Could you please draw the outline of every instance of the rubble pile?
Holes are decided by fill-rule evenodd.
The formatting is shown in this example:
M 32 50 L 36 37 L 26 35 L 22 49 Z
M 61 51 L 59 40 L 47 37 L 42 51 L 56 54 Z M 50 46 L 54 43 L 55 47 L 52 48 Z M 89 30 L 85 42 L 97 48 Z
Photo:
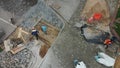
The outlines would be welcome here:
M 29 63 L 30 63 L 30 59 L 32 58 L 32 52 L 27 49 L 25 49 L 20 52 L 14 55 L 9 52 L 4 52 L 4 51 L 0 53 L 0 68 L 27 68 Z
M 13 43 L 13 48 L 16 47 L 18 47 L 16 46 L 23 43 L 23 40 L 19 38 L 15 39 L 11 39 L 10 43 L 11 42 L 12 45 Z

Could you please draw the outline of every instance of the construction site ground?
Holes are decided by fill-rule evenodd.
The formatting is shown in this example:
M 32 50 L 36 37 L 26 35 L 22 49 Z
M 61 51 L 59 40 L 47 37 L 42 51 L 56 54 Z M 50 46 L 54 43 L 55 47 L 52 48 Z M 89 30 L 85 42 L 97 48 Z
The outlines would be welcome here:
M 40 40 L 36 41 L 36 39 L 34 43 L 35 44 L 30 44 L 30 47 L 28 46 L 25 47 L 30 50 L 33 54 L 35 58 L 31 59 L 31 63 L 32 65 L 28 67 L 31 68 L 74 68 L 73 60 L 76 59 L 78 59 L 80 61 L 86 62 L 85 63 L 87 67 L 88 68 L 107 68 L 109 67 L 104 67 L 106 66 L 100 64 L 95 61 L 94 57 L 98 51 L 98 45 L 90 43 L 89 43 L 86 41 L 85 40 L 81 34 L 80 31 L 74 28 L 73 25 L 78 22 L 79 23 L 81 19 L 80 14 L 81 16 L 82 9 L 83 9 L 86 2 L 86 0 L 81 0 L 78 6 L 79 7 L 75 7 L 78 9 L 72 9 L 74 10 L 70 12 L 75 12 L 71 15 L 73 16 L 67 16 L 72 18 L 68 18 L 70 19 L 69 21 L 67 17 L 67 21 L 64 19 L 63 21 L 65 25 L 62 25 L 63 28 L 61 28 L 60 33 L 58 30 L 57 32 L 59 32 L 58 36 L 57 38 L 56 36 L 58 35 L 56 34 L 55 38 L 56 37 L 54 40 L 52 40 L 51 46 L 48 51 L 46 55 L 42 61 L 41 60 L 40 56 L 39 55 L 39 50 L 41 46 L 41 42 Z M 42 15 L 43 13 L 44 18 L 49 19 L 49 21 L 53 21 L 56 22 L 58 21 L 61 22 L 55 17 L 54 16 L 56 15 L 60 15 L 56 13 L 57 14 L 54 14 L 54 15 L 48 13 L 51 13 L 51 9 L 47 7 L 49 7 L 50 6 L 41 7 L 45 4 L 41 2 L 36 5 L 38 6 L 34 8 L 34 10 L 33 9 L 31 11 L 35 11 L 35 9 L 41 8 L 42 7 L 44 9 L 39 9 L 36 13 L 40 11 L 41 10 Z M 29 16 L 32 17 L 32 13 L 31 16 L 29 12 L 27 15 L 26 13 L 26 17 L 28 16 L 28 18 L 25 18 L 26 19 L 32 19 L 30 18 L 29 17 Z M 44 10 L 48 9 L 49 11 L 49 12 Z M 35 62 L 35 64 L 32 64 L 32 62 Z M 64 14 L 68 11 L 66 10 Z M 47 16 L 49 15 L 53 15 L 51 16 Z M 51 17 L 53 16 L 55 18 L 53 18 Z M 79 1 L 77 0 L 76 0 L 77 2 Z M 54 21 L 56 19 L 57 21 Z M 27 23 L 29 24 L 31 22 Z M 37 0 L 39 1 L 41 0 Z M 71 7 L 70 5 L 69 7 Z M 33 13 L 34 16 L 34 12 Z M 58 18 L 60 18 L 59 16 Z M 23 25 L 25 26 L 27 25 Z M 30 42 L 32 43 L 32 41 Z M 22 12 L 22 9 L 21 10 Z M 28 25 L 27 26 L 29 27 Z

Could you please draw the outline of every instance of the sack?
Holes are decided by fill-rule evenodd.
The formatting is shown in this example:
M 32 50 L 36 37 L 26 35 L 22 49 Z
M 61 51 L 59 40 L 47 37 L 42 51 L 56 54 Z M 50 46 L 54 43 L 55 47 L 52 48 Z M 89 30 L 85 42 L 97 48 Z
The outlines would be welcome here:
M 100 53 L 99 52 L 97 56 L 95 56 L 96 61 L 99 63 L 104 65 L 108 67 L 114 66 L 115 61 L 116 60 L 106 54 L 101 52 Z
M 86 66 L 84 62 L 82 61 L 80 62 L 78 63 L 80 64 L 77 64 L 76 68 L 86 68 Z

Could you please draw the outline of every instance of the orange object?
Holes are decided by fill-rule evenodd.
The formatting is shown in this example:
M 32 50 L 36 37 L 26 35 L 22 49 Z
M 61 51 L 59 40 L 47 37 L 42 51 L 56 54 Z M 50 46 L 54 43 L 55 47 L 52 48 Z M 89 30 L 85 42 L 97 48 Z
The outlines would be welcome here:
M 94 19 L 96 20 L 100 20 L 102 18 L 102 14 L 100 13 L 95 13 L 93 16 Z
M 104 42 L 104 44 L 108 45 L 112 43 L 110 39 L 106 39 Z

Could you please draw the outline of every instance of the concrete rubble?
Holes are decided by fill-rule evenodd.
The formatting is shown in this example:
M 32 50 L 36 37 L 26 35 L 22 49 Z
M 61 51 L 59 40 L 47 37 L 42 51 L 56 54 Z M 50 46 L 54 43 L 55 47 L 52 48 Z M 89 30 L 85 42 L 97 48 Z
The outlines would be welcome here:
M 24 68 L 28 67 L 28 65 L 30 62 L 30 60 L 33 56 L 31 51 L 27 49 L 25 49 L 20 52 L 14 55 L 9 52 L 6 53 L 5 51 L 1 52 L 0 55 L 0 68 Z

